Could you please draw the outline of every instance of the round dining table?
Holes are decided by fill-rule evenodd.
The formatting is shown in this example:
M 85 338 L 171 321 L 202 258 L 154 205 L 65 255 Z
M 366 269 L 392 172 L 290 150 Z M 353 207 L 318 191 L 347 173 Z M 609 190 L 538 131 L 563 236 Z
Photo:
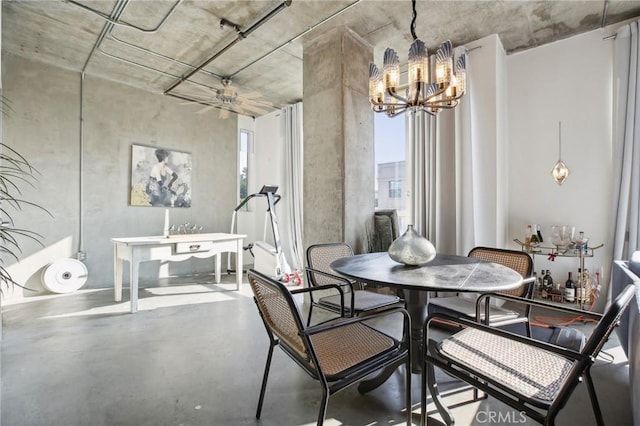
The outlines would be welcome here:
M 411 320 L 412 372 L 421 373 L 423 354 L 422 342 L 423 336 L 423 326 L 428 314 L 429 292 L 490 292 L 515 289 L 522 284 L 523 278 L 519 273 L 506 266 L 470 257 L 444 254 L 439 254 L 429 263 L 419 266 L 408 266 L 392 260 L 386 252 L 355 255 L 338 259 L 329 265 L 337 274 L 365 283 L 389 287 L 400 290 Z M 382 373 L 378 379 L 368 384 L 363 383 L 359 389 L 364 392 L 384 382 L 393 371 L 388 371 L 386 374 Z

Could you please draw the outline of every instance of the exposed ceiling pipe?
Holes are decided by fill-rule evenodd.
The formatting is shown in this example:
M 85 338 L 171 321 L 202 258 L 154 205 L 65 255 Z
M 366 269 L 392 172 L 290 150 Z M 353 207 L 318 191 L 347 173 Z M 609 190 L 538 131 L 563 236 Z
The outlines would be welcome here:
M 117 37 L 111 31 L 108 35 L 108 40 L 114 41 L 118 43 L 128 47 L 142 52 L 156 57 L 161 59 L 169 61 L 191 69 L 197 68 L 193 65 L 175 58 L 170 57 L 162 54 L 128 42 Z M 219 79 L 224 77 L 202 68 L 201 72 L 209 75 Z M 120 57 L 116 57 L 117 59 L 137 65 L 137 63 L 128 60 Z M 161 71 L 151 67 L 145 66 L 145 68 L 160 72 Z M 180 76 L 172 75 L 175 78 L 180 78 Z M 101 52 L 106 54 L 104 51 Z
M 148 33 L 155 33 L 164 23 L 175 10 L 177 7 L 183 0 L 178 0 L 172 7 L 166 15 L 160 22 L 156 27 L 147 29 L 129 23 L 125 21 L 121 21 L 119 17 L 113 17 L 113 15 L 107 15 L 101 12 L 91 8 L 81 3 L 77 2 L 73 0 L 65 0 L 65 1 L 74 5 L 82 8 L 102 18 L 111 24 L 125 27 L 133 29 L 141 32 Z
M 107 32 L 108 39 L 143 52 L 193 69 L 195 66 L 187 63 L 153 51 L 120 39 L 113 34 L 114 25 L 123 26 L 143 32 L 150 33 L 158 31 L 181 3 L 184 0 L 178 0 L 153 29 L 146 29 L 115 19 L 111 16 L 106 15 L 101 12 L 84 5 L 73 0 L 65 0 L 68 2 L 84 9 L 99 16 L 112 24 L 109 28 Z M 162 73 L 175 78 L 179 78 L 180 76 L 170 74 L 154 68 L 134 62 L 129 60 L 106 52 L 100 47 L 97 49 L 103 54 L 109 57 L 141 67 L 150 70 Z M 217 78 L 223 77 L 203 69 L 204 73 L 209 74 Z
M 235 77 L 239 73 L 243 71 L 258 62 L 270 56 L 284 47 L 295 41 L 324 24 L 330 20 L 340 15 L 346 11 L 360 2 L 362 0 L 357 0 L 338 11 L 308 28 L 304 31 L 285 42 L 268 52 L 264 55 L 247 64 L 233 73 L 229 75 L 229 78 Z
M 214 90 L 216 88 L 188 79 L 196 73 L 201 72 L 220 79 L 224 77 L 203 68 L 220 56 L 230 48 L 250 34 L 276 14 L 291 4 L 292 0 L 284 1 L 244 31 L 242 31 L 240 26 L 223 17 L 220 22 L 221 27 L 227 26 L 233 28 L 239 36 L 229 43 L 199 66 L 193 65 L 128 42 L 117 37 L 113 33 L 114 26 L 119 25 L 149 32 L 158 30 L 183 0 L 178 0 L 161 21 L 154 29 L 142 29 L 87 7 L 72 0 L 65 0 L 71 3 L 100 16 L 112 24 L 108 29 L 107 33 L 108 39 L 145 53 L 192 69 L 187 75 L 179 76 L 106 52 L 102 47 L 98 45 L 98 51 L 106 56 L 147 70 L 156 72 L 166 76 L 179 79 L 162 93 L 179 99 L 209 106 L 216 106 L 200 99 L 196 99 L 181 95 L 168 93 L 185 81 L 192 84 Z M 355 1 L 329 16 L 325 18 L 258 58 L 243 66 L 225 77 L 231 78 L 260 61 L 268 57 L 343 13 L 363 0 L 355 0 Z
M 170 73 L 166 71 L 157 69 L 137 62 L 133 61 L 129 59 L 114 55 L 105 51 L 101 45 L 98 49 L 100 53 L 110 58 L 118 60 L 141 68 L 159 73 L 169 77 L 176 78 L 180 78 L 180 76 L 175 74 Z
M 79 202 L 78 210 L 79 212 L 78 227 L 78 250 L 76 254 L 77 259 L 82 261 L 86 258 L 86 254 L 84 250 L 84 220 L 83 207 L 84 199 L 83 195 L 84 189 L 84 181 L 83 177 L 84 173 L 84 106 L 83 102 L 84 94 L 84 83 L 85 71 L 94 53 L 99 47 L 107 33 L 109 32 L 113 24 L 106 23 L 93 46 L 80 73 L 79 126 Z M 127 5 L 129 0 L 118 0 L 110 16 L 114 19 L 118 19 L 124 11 Z
M 606 21 L 608 12 L 609 0 L 604 0 L 603 12 L 601 24 L 601 28 L 604 28 L 606 25 Z
M 107 22 L 103 27 L 91 50 L 83 67 L 81 72 L 85 72 L 89 62 L 93 55 L 93 54 L 102 42 L 107 34 L 113 26 L 112 22 Z M 119 19 L 128 4 L 129 0 L 118 0 L 115 6 L 111 15 L 114 19 Z
M 280 4 L 255 23 L 250 26 L 246 30 L 238 32 L 238 36 L 228 44 L 221 49 L 198 66 L 176 81 L 164 91 L 165 96 L 167 94 L 217 58 L 237 43 L 242 40 L 285 8 L 291 5 L 292 0 L 285 0 Z
M 268 57 L 329 21 L 340 15 L 360 2 L 362 0 L 357 0 L 342 9 L 318 22 L 292 38 L 281 44 L 264 55 L 252 61 L 226 77 L 231 78 L 258 62 Z M 131 48 L 138 50 L 142 52 L 193 69 L 198 68 L 193 65 L 179 60 L 130 43 L 115 36 L 112 30 L 108 33 L 109 39 Z M 181 78 L 181 77 L 164 71 L 131 61 L 131 60 L 108 53 L 101 48 L 100 52 L 105 55 L 118 60 L 129 63 L 129 64 L 176 78 Z M 241 29 L 238 25 L 222 17 L 220 24 L 221 27 L 228 26 L 233 28 L 236 32 L 240 33 Z M 217 74 L 205 69 L 200 69 L 199 72 L 221 79 L 226 76 Z M 193 82 L 209 89 L 215 89 L 210 86 Z

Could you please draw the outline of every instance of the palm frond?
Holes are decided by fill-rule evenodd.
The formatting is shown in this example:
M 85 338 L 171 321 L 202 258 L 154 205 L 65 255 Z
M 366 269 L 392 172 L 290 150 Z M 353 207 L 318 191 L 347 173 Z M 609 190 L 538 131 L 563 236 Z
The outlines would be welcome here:
M 45 211 L 49 216 L 54 217 L 46 208 L 36 203 L 22 198 L 21 186 L 28 185 L 35 188 L 39 171 L 29 163 L 29 161 L 15 150 L 0 141 L 0 295 L 5 296 L 5 291 L 14 286 L 34 291 L 15 281 L 9 272 L 4 266 L 8 258 L 19 262 L 22 252 L 20 245 L 22 239 L 34 241 L 44 247 L 41 235 L 31 230 L 15 227 L 14 217 L 5 206 L 9 206 L 19 212 L 25 207 L 33 207 Z M 0 94 L 0 112 L 5 113 L 7 109 L 11 110 L 6 100 Z

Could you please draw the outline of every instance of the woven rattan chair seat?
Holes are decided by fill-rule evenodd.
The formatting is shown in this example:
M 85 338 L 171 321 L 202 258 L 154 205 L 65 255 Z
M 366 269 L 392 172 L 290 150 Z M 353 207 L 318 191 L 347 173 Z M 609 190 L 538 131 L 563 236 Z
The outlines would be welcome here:
M 500 336 L 493 335 L 476 329 L 468 328 L 441 342 L 440 348 L 441 354 L 467 366 L 470 371 L 512 389 L 523 397 L 551 402 L 557 395 L 563 384 L 572 366 L 573 362 L 551 352 L 537 348 Z
M 472 319 L 476 319 L 476 304 L 475 300 L 466 299 L 461 297 L 439 297 L 430 299 L 429 303 L 444 308 L 455 311 Z M 500 321 L 516 319 L 521 315 L 518 312 L 500 307 L 496 306 L 490 306 L 490 318 L 494 321 Z M 482 309 L 480 319 L 483 320 L 485 316 L 484 309 Z M 526 317 L 522 317 L 523 321 L 528 319 Z
M 354 302 L 354 310 L 358 312 L 366 310 L 372 310 L 388 306 L 394 304 L 399 303 L 400 299 L 396 296 L 377 293 L 365 290 L 357 290 L 353 292 Z M 318 303 L 336 309 L 340 309 L 341 304 L 340 295 L 333 295 L 325 297 L 319 299 Z M 349 301 L 345 300 L 345 308 L 349 310 Z M 345 294 L 345 299 L 349 298 L 351 294 Z
M 327 377 L 338 374 L 360 363 L 395 347 L 395 343 L 393 339 L 361 323 L 356 323 L 333 329 L 310 336 L 320 364 Z

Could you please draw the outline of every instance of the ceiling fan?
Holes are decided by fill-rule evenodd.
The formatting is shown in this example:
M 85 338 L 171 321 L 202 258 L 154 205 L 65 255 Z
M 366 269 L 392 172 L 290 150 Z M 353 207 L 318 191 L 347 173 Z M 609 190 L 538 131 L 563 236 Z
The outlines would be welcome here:
M 197 103 L 205 106 L 197 112 L 200 114 L 204 114 L 215 108 L 219 109 L 219 118 L 225 119 L 228 118 L 230 112 L 245 115 L 253 116 L 265 114 L 273 110 L 273 103 L 259 99 L 262 95 L 258 92 L 240 93 L 232 84 L 231 78 L 223 77 L 221 81 L 223 87 L 219 89 L 215 89 L 207 86 L 198 85 L 200 91 L 206 92 L 205 96 L 200 95 L 190 95 L 182 96 L 183 99 L 187 98 L 192 99 L 182 104 L 190 104 Z

